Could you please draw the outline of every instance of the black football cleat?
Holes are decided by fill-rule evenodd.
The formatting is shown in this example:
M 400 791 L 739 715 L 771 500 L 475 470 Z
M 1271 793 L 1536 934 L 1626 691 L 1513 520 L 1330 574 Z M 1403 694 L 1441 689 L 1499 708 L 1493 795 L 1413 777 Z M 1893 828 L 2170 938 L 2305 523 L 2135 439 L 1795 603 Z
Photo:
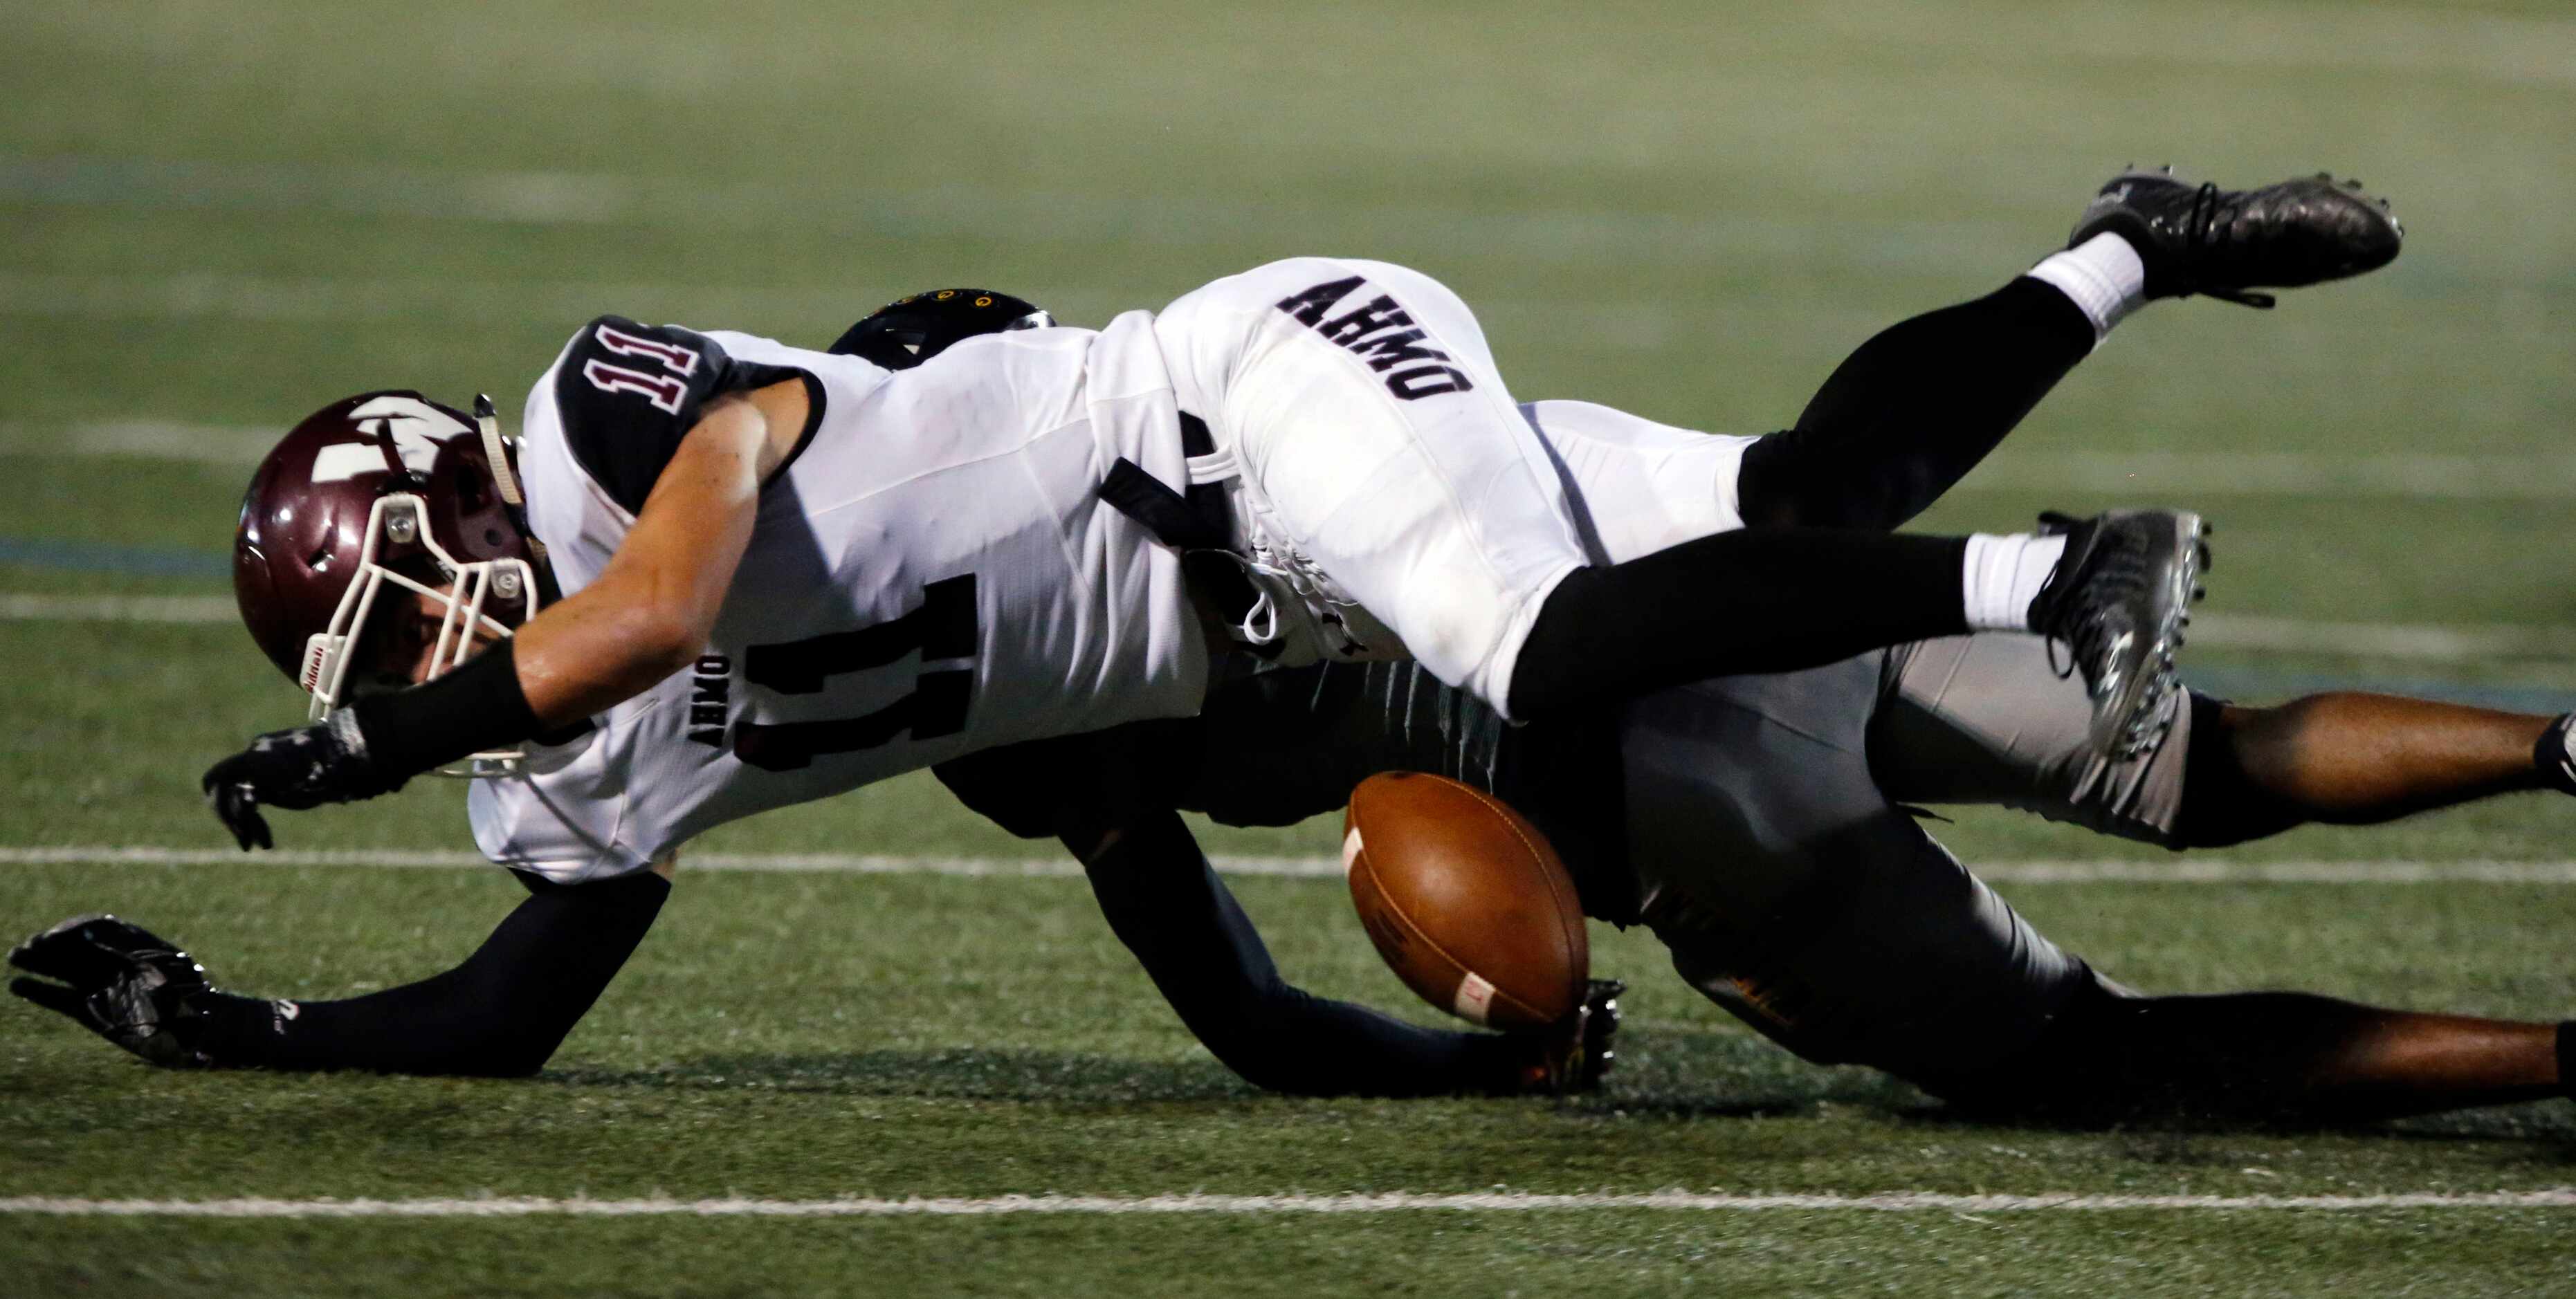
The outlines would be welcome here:
M 2081 674 L 2093 706 L 2088 736 L 2097 752 L 2118 760 L 2145 752 L 2171 722 L 2175 654 L 2183 642 L 2190 603 L 2201 594 L 2199 580 L 2209 563 L 2206 525 L 2196 513 L 2165 510 L 2121 510 L 2082 520 L 2055 513 L 2041 515 L 2041 533 L 2065 535 L 2066 549 L 2031 608 L 2029 629 L 2066 645 L 2072 660 L 2061 675 Z
M 2326 172 L 2245 191 L 2226 191 L 2208 183 L 2193 185 L 2164 169 L 2127 171 L 2104 185 L 2084 211 L 2070 237 L 2069 248 L 2106 232 L 2120 235 L 2136 249 L 2145 266 L 2145 295 L 2151 299 L 2203 295 L 2258 308 L 2273 307 L 2273 295 L 2248 291 L 2258 287 L 2298 287 L 2362 274 L 2390 263 L 2400 251 L 2404 231 L 2385 200 L 2365 193 L 2359 181 L 2339 181 Z

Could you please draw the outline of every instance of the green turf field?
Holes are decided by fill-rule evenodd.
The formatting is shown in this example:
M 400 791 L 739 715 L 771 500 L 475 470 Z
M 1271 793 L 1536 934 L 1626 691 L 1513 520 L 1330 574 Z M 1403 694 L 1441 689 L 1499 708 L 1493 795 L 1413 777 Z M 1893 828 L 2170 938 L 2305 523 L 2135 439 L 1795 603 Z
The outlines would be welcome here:
M 2556 711 L 2576 697 L 2576 596 L 2560 557 L 2576 521 L 2576 191 L 2576 21 L 2556 2 L 2013 3 L 1176 5 L 176 4 L 0 6 L 0 337 L 0 850 L 76 846 L 75 860 L 0 864 L 0 933 L 108 907 L 186 940 L 230 987 L 320 999 L 418 978 L 460 959 L 519 895 L 496 871 L 269 864 L 108 864 L 108 850 L 223 846 L 193 787 L 204 764 L 302 707 L 233 625 L 60 616 L 85 596 L 219 597 L 233 508 L 261 436 L 338 394 L 387 385 L 514 404 L 569 332 L 603 310 L 820 344 L 881 300 L 935 283 L 993 283 L 1090 326 L 1268 258 L 1313 251 L 1398 259 L 1439 275 L 1477 307 L 1518 395 L 1585 397 L 1711 430 L 1778 428 L 1849 348 L 1900 316 L 1986 291 L 2055 246 L 2089 190 L 2121 163 L 2170 161 L 2236 183 L 2331 166 L 2397 198 L 2410 238 L 2398 265 L 2258 312 L 2191 301 L 2131 321 L 1923 526 L 2009 530 L 2043 507 L 2189 504 L 2218 521 L 2219 569 L 2188 676 L 2252 699 L 2349 680 Z M 2159 1209 L 1473 1208 L 936 1216 L 213 1220 L 0 1214 L 0 1294 L 2125 1294 L 2576 1293 L 2569 1207 L 2245 1208 L 2245 1197 L 2528 1193 L 2575 1184 L 2576 1113 L 2559 1103 L 2346 1133 L 2068 1132 L 1963 1124 L 1874 1074 L 1799 1065 L 1672 981 L 1649 940 L 1598 929 L 1596 966 L 1635 984 L 1622 1072 L 1581 1103 L 1296 1101 L 1254 1093 L 1195 1047 L 1067 878 L 687 872 L 653 938 L 539 1080 L 511 1083 L 156 1073 L 15 1003 L 0 1006 L 0 1199 L 850 1199 L 1478 1192 L 2209 1196 Z M 2008 886 L 2039 925 L 2127 981 L 2169 992 L 2286 985 L 2415 1006 L 2556 1019 L 2576 1004 L 2576 887 L 2454 881 L 2412 884 L 2096 882 Z M 911 779 L 710 836 L 712 851 L 998 857 L 1031 853 Z M 2533 796 L 2372 831 L 2303 831 L 2228 861 L 2566 862 L 2576 808 Z M 1289 975 L 1317 991 L 1406 1008 L 1329 880 L 1237 881 Z M 466 849 L 457 789 L 429 782 L 386 802 L 281 820 L 283 846 L 316 851 Z M 2168 859 L 2006 814 L 1964 812 L 1942 834 L 1970 861 Z M 1328 852 L 1335 827 L 1208 835 L 1218 852 Z

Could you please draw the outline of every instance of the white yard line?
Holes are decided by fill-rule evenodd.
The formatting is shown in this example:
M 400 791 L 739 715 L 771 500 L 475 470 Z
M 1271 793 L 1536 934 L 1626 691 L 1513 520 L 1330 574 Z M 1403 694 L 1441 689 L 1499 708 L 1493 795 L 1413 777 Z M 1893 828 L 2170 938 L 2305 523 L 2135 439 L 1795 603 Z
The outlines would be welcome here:
M 2576 1209 L 2576 1190 L 2560 1190 L 2291 1196 L 2153 1195 L 2054 1193 L 2029 1195 L 1892 1192 L 1863 1195 L 1661 1192 L 1627 1194 L 1431 1193 L 1117 1196 L 1017 1195 L 966 1198 L 706 1199 L 563 1199 L 536 1197 L 373 1199 L 270 1199 L 169 1200 L 0 1197 L 0 1214 L 254 1219 L 608 1217 L 926 1217 L 1052 1215 L 1228 1215 L 1639 1210 L 1697 1212 L 1930 1212 L 1945 1213 L 2163 1211 L 2264 1211 L 2353 1212 L 2404 1210 Z
M 148 623 L 155 624 L 226 624 L 238 622 L 240 616 L 234 600 L 228 597 L 150 596 L 97 596 L 0 593 L 0 621 Z
M 2301 884 L 2399 884 L 2422 883 L 2576 884 L 2576 861 L 2536 862 L 2301 861 L 2250 863 L 2178 859 L 2149 861 L 2041 861 L 1992 863 L 1973 867 L 1980 877 L 1997 884 L 2121 882 L 2192 884 L 2296 883 Z M 63 845 L 0 847 L 0 866 L 81 865 L 213 866 L 246 865 L 459 869 L 489 866 L 480 855 L 461 851 L 365 850 L 307 850 L 248 853 L 226 848 Z M 968 877 L 1080 877 L 1080 867 L 1068 858 L 1004 858 L 932 855 L 844 854 L 683 853 L 686 869 L 767 873 L 905 874 Z M 1211 864 L 1227 874 L 1303 878 L 1342 878 L 1338 858 L 1214 855 Z
M 118 456 L 242 467 L 254 466 L 283 436 L 285 427 L 198 424 L 141 418 L 124 420 L 56 423 L 0 421 L 0 454 L 58 457 Z

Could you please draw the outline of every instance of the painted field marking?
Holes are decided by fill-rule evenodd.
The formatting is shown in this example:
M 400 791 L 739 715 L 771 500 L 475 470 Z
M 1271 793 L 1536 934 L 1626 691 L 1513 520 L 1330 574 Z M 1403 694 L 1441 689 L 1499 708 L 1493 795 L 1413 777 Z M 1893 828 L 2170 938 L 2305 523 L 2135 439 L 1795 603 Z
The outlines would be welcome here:
M 211 425 L 141 418 L 120 420 L 52 423 L 0 420 L 0 454 L 60 457 L 120 456 L 246 468 L 255 465 L 278 441 L 287 429 L 250 425 Z
M 1009 1195 L 971 1198 L 701 1199 L 563 1199 L 539 1197 L 376 1199 L 270 1199 L 173 1200 L 0 1197 L 0 1215 L 259 1219 L 610 1217 L 955 1217 L 1037 1215 L 1228 1215 L 1641 1210 L 1697 1212 L 1931 1212 L 1944 1213 L 2202 1211 L 2239 1212 L 2340 1212 L 2410 1210 L 2576 1208 L 2576 1189 L 2538 1191 L 2295 1196 L 2147 1195 L 2056 1193 L 2031 1195 L 1892 1192 L 1862 1195 L 1687 1192 L 1544 1194 L 1511 1192 L 1245 1195 L 1185 1194 L 1138 1196 Z
M 2220 884 L 2414 884 L 2419 883 L 2576 884 L 2576 861 L 2537 862 L 2299 861 L 2243 863 L 2199 860 L 2168 861 L 2050 861 L 1996 862 L 1972 868 L 1979 877 L 1996 884 L 2121 883 Z M 465 869 L 490 867 L 487 860 L 472 852 L 445 850 L 302 850 L 247 853 L 228 848 L 63 845 L 0 847 L 0 866 L 79 865 L 208 866 L 245 865 L 317 867 Z M 1072 859 L 880 854 L 682 853 L 683 869 L 767 873 L 1077 878 L 1084 873 Z M 1213 855 L 1208 860 L 1221 872 L 1236 875 L 1339 880 L 1345 877 L 1338 857 Z
M 148 624 L 222 624 L 239 622 L 240 615 L 235 601 L 229 597 L 159 596 L 98 596 L 0 593 L 0 621 L 144 623 Z

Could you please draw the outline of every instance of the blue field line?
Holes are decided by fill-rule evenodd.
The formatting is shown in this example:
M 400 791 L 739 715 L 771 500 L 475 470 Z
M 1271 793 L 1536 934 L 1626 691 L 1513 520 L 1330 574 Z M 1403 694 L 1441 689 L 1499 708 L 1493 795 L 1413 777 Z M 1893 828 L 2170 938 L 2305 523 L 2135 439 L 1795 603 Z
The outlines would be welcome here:
M 44 538 L 0 538 L 0 562 L 47 569 L 158 577 L 225 577 L 231 572 L 231 559 L 226 552 L 166 547 L 138 546 Z

